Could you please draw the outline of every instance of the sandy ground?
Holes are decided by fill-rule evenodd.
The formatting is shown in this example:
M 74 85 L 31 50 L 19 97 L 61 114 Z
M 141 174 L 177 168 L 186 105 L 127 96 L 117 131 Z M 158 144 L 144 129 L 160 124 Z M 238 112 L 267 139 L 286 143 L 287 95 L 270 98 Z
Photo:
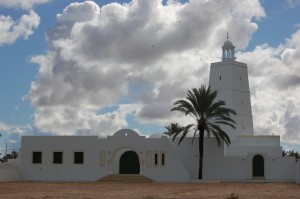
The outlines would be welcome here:
M 234 193 L 241 199 L 247 198 L 248 199 L 287 199 L 300 199 L 300 185 L 289 183 L 138 183 L 124 183 L 104 182 L 82 183 L 61 183 L 27 182 L 6 182 L 4 183 L 0 183 L 0 198 L 7 199 L 11 198 L 15 199 L 22 198 L 34 199 L 69 198 L 79 198 L 83 199 L 100 198 L 115 198 L 152 199 L 179 198 L 200 199 L 204 198 L 225 199 Z

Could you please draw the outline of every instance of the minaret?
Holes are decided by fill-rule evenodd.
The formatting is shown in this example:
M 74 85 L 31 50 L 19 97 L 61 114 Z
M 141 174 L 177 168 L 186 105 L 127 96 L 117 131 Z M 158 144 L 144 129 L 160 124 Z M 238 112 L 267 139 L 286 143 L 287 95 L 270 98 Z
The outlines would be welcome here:
M 225 101 L 227 107 L 235 110 L 237 114 L 234 118 L 236 125 L 236 129 L 234 129 L 224 126 L 223 129 L 230 137 L 232 141 L 236 141 L 238 135 L 254 135 L 253 128 L 253 122 L 251 106 L 250 94 L 248 76 L 247 64 L 235 61 L 235 47 L 231 41 L 230 41 L 227 32 L 227 39 L 224 43 L 222 47 L 223 54 L 221 62 L 212 63 L 210 69 L 209 86 L 210 84 L 211 88 L 218 91 L 218 99 Z

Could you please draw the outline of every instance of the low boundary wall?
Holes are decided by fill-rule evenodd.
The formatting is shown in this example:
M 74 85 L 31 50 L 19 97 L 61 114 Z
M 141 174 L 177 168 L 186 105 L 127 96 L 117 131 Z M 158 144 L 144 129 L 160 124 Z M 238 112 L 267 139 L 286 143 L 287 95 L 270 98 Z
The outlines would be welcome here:
M 295 174 L 295 182 L 298 184 L 300 184 L 300 161 L 299 159 L 296 165 Z
M 0 182 L 11 181 L 18 181 L 22 180 L 20 167 L 17 165 L 0 165 Z

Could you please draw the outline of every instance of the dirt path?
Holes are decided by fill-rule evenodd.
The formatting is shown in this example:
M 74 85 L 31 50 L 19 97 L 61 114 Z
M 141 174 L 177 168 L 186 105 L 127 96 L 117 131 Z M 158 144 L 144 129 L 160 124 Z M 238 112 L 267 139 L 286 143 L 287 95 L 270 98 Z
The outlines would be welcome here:
M 106 182 L 82 183 L 61 183 L 27 182 L 10 182 L 8 183 L 0 183 L 0 198 L 10 199 L 11 198 L 16 199 L 20 198 L 37 199 L 66 198 L 64 199 L 73 198 L 89 199 L 100 198 L 114 198 L 147 199 L 185 198 L 194 199 L 210 198 L 215 199 L 226 199 L 232 192 L 239 196 L 239 199 L 282 199 L 286 198 L 293 199 L 300 199 L 300 185 L 289 183 L 187 183 L 133 183 L 110 183 Z

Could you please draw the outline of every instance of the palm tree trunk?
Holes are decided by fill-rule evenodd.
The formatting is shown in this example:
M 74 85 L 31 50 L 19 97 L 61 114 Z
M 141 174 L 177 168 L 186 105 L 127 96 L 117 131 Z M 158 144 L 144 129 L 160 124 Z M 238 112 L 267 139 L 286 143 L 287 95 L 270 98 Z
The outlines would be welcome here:
M 199 142 L 199 166 L 198 179 L 202 179 L 203 163 L 203 156 L 204 140 L 204 129 L 200 129 Z

